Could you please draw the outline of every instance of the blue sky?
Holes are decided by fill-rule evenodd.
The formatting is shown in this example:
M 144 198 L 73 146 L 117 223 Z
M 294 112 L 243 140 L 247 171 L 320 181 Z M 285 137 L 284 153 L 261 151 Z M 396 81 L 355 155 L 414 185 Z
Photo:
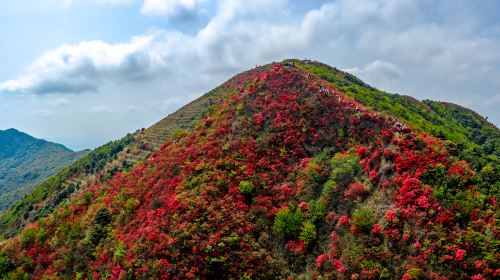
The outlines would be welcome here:
M 92 148 L 154 123 L 189 101 L 206 92 L 238 73 L 254 66 L 293 57 L 314 59 L 353 73 L 377 88 L 419 98 L 453 102 L 476 110 L 498 126 L 500 122 L 500 2 L 495 0 L 470 1 L 460 0 L 338 0 L 334 1 L 194 0 L 0 0 L 0 130 L 13 127 L 38 137 L 65 144 L 72 149 Z

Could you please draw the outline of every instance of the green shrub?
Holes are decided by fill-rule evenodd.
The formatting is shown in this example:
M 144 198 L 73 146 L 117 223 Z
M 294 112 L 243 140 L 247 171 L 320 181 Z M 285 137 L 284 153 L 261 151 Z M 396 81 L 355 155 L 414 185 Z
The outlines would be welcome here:
M 408 274 L 412 276 L 414 280 L 415 279 L 419 279 L 419 275 L 421 274 L 422 270 L 419 268 L 416 267 L 412 267 L 410 268 L 405 272 Z
M 87 231 L 86 238 L 90 244 L 96 246 L 101 242 L 99 241 L 107 236 L 107 229 L 98 224 L 95 224 Z
M 83 204 L 85 205 L 89 205 L 91 203 L 93 196 L 94 195 L 90 192 L 86 192 L 83 196 Z
M 156 197 L 154 197 L 151 204 L 150 208 L 151 210 L 155 210 L 161 207 L 163 203 L 163 202 L 160 198 Z
M 354 212 L 351 222 L 352 225 L 356 230 L 369 231 L 373 228 L 375 221 L 375 216 L 372 210 L 365 208 L 360 208 Z
M 316 239 L 316 227 L 313 223 L 309 222 L 304 222 L 302 226 L 302 227 L 299 238 L 307 245 L 305 246 L 312 244 Z
M 6 273 L 10 272 L 11 271 L 15 268 L 15 264 L 11 259 L 7 257 L 3 251 L 4 250 L 0 250 L 0 276 L 4 277 Z
M 124 206 L 127 211 L 130 212 L 134 211 L 138 206 L 139 205 L 139 201 L 137 199 L 133 198 L 129 198 L 125 203 L 125 205 Z
M 109 210 L 105 207 L 103 207 L 99 209 L 94 219 L 94 224 L 104 226 L 108 225 L 113 219 L 112 215 Z
M 32 228 L 31 228 L 24 231 L 21 236 L 21 242 L 23 247 L 26 248 L 34 244 L 36 237 L 37 232 L 36 229 Z
M 239 185 L 239 192 L 244 195 L 246 196 L 250 196 L 253 193 L 254 187 L 252 183 L 253 182 L 247 181 L 241 181 Z
M 322 192 L 322 196 L 329 199 L 330 198 L 331 198 L 334 193 L 336 189 L 336 182 L 330 179 L 325 182 Z
M 351 155 L 338 153 L 330 160 L 330 164 L 332 168 L 330 176 L 331 179 L 337 183 L 335 184 L 345 187 L 351 183 L 354 179 L 362 174 L 363 170 L 358 157 Z
M 319 221 L 320 220 L 326 215 L 327 211 L 327 210 L 324 205 L 320 200 L 313 200 L 309 202 L 309 209 L 307 214 L 308 214 L 309 219 L 313 222 Z
M 277 233 L 286 237 L 286 238 L 296 236 L 300 232 L 303 218 L 302 212 L 298 209 L 293 212 L 291 212 L 289 208 L 283 208 L 277 212 L 274 223 L 274 229 Z

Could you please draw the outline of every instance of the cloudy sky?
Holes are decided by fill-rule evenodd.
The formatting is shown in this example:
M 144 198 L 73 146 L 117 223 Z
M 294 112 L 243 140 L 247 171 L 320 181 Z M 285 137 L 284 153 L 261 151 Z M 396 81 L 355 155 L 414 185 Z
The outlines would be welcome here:
M 254 66 L 293 57 L 317 60 L 351 72 L 379 89 L 413 96 L 417 98 L 450 101 L 476 110 L 498 126 L 500 122 L 500 1 L 494 0 L 337 0 L 331 1 L 251 0 L 15 0 L 0 0 L 0 130 L 13 127 L 35 136 L 64 144 L 73 149 L 92 148 L 152 124 L 189 101 L 206 92 L 238 73 Z

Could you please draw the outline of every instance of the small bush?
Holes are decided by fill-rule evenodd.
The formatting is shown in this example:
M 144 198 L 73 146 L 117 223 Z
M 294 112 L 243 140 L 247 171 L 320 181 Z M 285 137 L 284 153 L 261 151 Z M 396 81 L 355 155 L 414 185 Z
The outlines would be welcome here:
M 127 211 L 130 212 L 134 211 L 138 206 L 139 205 L 139 201 L 137 199 L 133 198 L 129 198 L 125 203 L 125 205 L 124 206 Z
M 274 223 L 274 229 L 277 233 L 282 235 L 287 238 L 295 236 L 300 232 L 303 218 L 302 212 L 298 209 L 293 212 L 291 212 L 289 208 L 284 208 L 277 212 Z
M 352 226 L 355 231 L 363 231 L 368 232 L 373 228 L 375 221 L 375 216 L 373 212 L 369 209 L 365 208 L 361 208 L 354 212 L 351 222 Z
M 309 222 L 304 222 L 306 223 L 303 223 L 299 238 L 300 238 L 300 240 L 304 241 L 305 245 L 307 246 L 313 243 L 316 239 L 316 227 L 313 223 Z
M 32 228 L 24 231 L 21 236 L 21 241 L 23 248 L 26 248 L 33 245 L 35 241 L 37 232 L 36 229 Z
M 100 243 L 101 239 L 105 238 L 107 235 L 107 229 L 98 224 L 94 224 L 87 232 L 86 235 L 88 242 L 94 246 L 96 246 Z
M 326 216 L 327 212 L 327 210 L 323 203 L 319 200 L 315 201 L 316 200 L 313 200 L 309 202 L 309 209 L 308 214 L 311 221 L 314 222 L 318 221 L 322 219 Z
M 253 193 L 254 187 L 252 183 L 253 182 L 247 181 L 241 181 L 239 185 L 239 192 L 244 195 L 246 196 L 250 196 Z
M 109 210 L 105 207 L 102 207 L 102 208 L 98 210 L 94 219 L 94 224 L 99 225 L 104 227 L 105 226 L 109 224 L 113 219 L 112 215 Z
M 4 250 L 0 250 L 0 275 L 2 278 L 5 277 L 5 274 L 15 269 L 15 264 L 11 259 L 7 257 L 3 251 Z

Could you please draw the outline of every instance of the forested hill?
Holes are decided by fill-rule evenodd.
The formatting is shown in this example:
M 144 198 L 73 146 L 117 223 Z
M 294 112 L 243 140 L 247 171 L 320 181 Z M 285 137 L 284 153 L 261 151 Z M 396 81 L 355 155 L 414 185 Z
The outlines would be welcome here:
M 0 212 L 4 211 L 16 201 L 32 191 L 34 188 L 64 167 L 83 156 L 87 152 L 74 152 L 62 145 L 35 138 L 27 134 L 14 129 L 9 129 L 4 131 L 0 131 Z
M 164 137 L 175 119 L 186 119 L 186 126 L 174 134 L 143 161 L 117 172 L 99 168 L 95 175 L 101 179 L 80 186 L 42 217 L 0 245 L 0 274 L 6 278 L 59 279 L 473 279 L 497 279 L 500 275 L 500 237 L 498 129 L 466 110 L 446 105 L 421 102 L 407 96 L 393 95 L 374 89 L 353 76 L 323 64 L 309 61 L 289 60 L 267 65 L 239 74 L 190 106 L 183 108 L 157 125 L 154 130 Z M 147 145 L 147 130 L 136 133 L 132 142 Z M 11 216 L 14 221 L 20 212 L 13 211 Z

